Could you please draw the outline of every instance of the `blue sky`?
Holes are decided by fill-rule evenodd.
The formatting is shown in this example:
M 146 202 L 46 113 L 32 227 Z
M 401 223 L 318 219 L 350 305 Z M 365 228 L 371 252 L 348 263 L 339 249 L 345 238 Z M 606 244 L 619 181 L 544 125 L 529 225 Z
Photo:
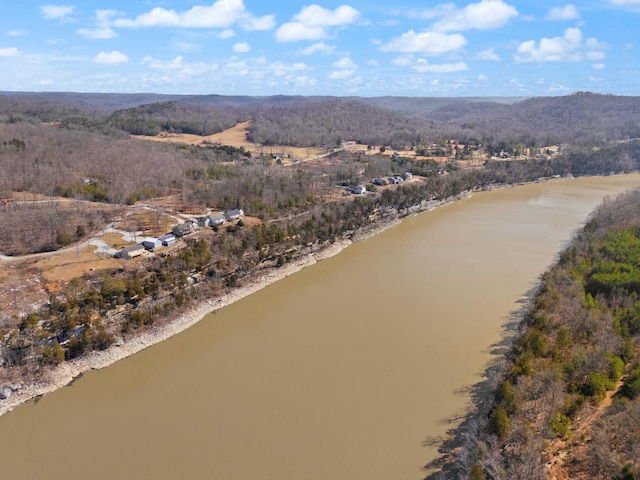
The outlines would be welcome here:
M 573 3 L 544 0 L 485 0 L 469 1 L 368 0 L 303 2 L 250 0 L 191 1 L 185 0 L 132 1 L 116 0 L 51 3 L 26 0 L 5 2 L 0 19 L 0 90 L 19 91 L 132 92 L 239 95 L 480 96 L 530 96 L 563 95 L 578 91 L 640 95 L 640 0 L 583 0 Z

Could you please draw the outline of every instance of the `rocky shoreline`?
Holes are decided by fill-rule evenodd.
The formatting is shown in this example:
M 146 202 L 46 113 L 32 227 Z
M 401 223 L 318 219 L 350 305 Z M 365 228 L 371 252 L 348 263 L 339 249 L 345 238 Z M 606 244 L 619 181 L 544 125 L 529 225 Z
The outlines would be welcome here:
M 46 381 L 30 385 L 14 385 L 7 387 L 6 398 L 0 401 L 0 415 L 7 413 L 24 403 L 52 392 L 67 385 L 87 371 L 101 369 L 175 335 L 185 330 L 198 322 L 208 314 L 216 311 L 322 260 L 334 256 L 353 243 L 349 240 L 340 240 L 318 251 L 294 260 L 280 267 L 267 270 L 248 283 L 218 297 L 206 300 L 191 308 L 183 314 L 161 327 L 154 327 L 149 331 L 132 337 L 103 351 L 93 351 L 79 358 L 64 362 L 53 370 Z
M 353 243 L 372 237 L 397 224 L 405 217 L 428 211 L 471 195 L 469 191 L 464 193 L 441 201 L 425 201 L 408 211 L 404 215 L 380 220 L 368 228 L 354 232 L 350 239 L 341 239 L 318 250 L 295 259 L 277 268 L 270 268 L 260 273 L 247 283 L 220 296 L 203 301 L 161 327 L 154 327 L 150 330 L 122 341 L 103 351 L 93 351 L 81 357 L 64 362 L 50 372 L 47 379 L 30 385 L 14 385 L 6 387 L 1 393 L 5 398 L 0 400 L 0 416 L 31 400 L 41 397 L 67 385 L 87 371 L 101 369 L 169 338 L 185 330 L 198 322 L 208 314 L 214 312 L 320 261 L 334 256 Z

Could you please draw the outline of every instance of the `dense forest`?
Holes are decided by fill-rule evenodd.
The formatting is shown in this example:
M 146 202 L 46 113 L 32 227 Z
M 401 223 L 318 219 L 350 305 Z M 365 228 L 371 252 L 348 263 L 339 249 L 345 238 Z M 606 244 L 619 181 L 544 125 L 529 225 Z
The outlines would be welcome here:
M 639 474 L 637 438 L 640 433 L 637 413 L 640 407 L 640 268 L 640 191 L 636 190 L 604 203 L 595 211 L 583 229 L 559 258 L 555 266 L 545 273 L 504 362 L 488 371 L 488 380 L 476 390 L 477 409 L 446 444 L 450 457 L 444 473 L 432 478 L 489 479 L 541 479 L 548 478 L 633 479 Z M 495 394 L 487 397 L 486 388 Z
M 256 97 L 127 95 L 69 94 L 0 94 L 0 121 L 62 121 L 86 128 L 98 122 L 103 132 L 125 131 L 132 134 L 155 134 L 161 131 L 206 134 L 216 133 L 238 121 L 253 120 L 252 138 L 259 143 L 310 146 L 334 145 L 348 139 L 364 144 L 389 145 L 400 148 L 436 142 L 441 139 L 456 139 L 463 143 L 472 140 L 479 144 L 503 142 L 508 145 L 519 143 L 531 147 L 542 147 L 555 144 L 573 144 L 596 145 L 637 138 L 640 118 L 640 98 L 578 92 L 569 96 L 553 97 L 488 99 L 474 98 L 422 98 L 412 99 L 400 97 L 363 98 L 357 97 Z
M 107 349 L 114 341 L 161 324 L 176 309 L 243 284 L 261 271 L 275 268 L 338 240 L 353 238 L 364 232 L 469 191 L 563 176 L 598 175 L 640 170 L 640 102 L 638 98 L 578 93 L 564 97 L 521 99 L 454 99 L 253 97 L 62 94 L 0 94 L 0 218 L 0 254 L 13 256 L 54 251 L 81 241 L 115 220 L 129 207 L 152 199 L 174 197 L 189 207 L 224 210 L 238 207 L 255 220 L 250 226 L 242 221 L 183 240 L 178 253 L 144 259 L 137 266 L 91 273 L 67 282 L 31 311 L 17 314 L 5 305 L 0 310 L 0 383 L 22 377 L 38 378 L 57 365 L 93 349 Z M 506 359 L 474 393 L 478 407 L 443 447 L 446 475 L 455 478 L 544 478 L 546 462 L 555 465 L 551 447 L 560 452 L 573 442 L 585 452 L 558 466 L 578 478 L 637 478 L 637 427 L 628 420 L 636 412 L 640 373 L 637 344 L 640 333 L 639 310 L 640 193 L 635 192 L 602 207 L 543 280 Z M 250 121 L 249 140 L 264 145 L 321 147 L 325 153 L 318 161 L 284 164 L 273 156 L 226 145 L 146 142 L 135 137 L 165 133 L 214 134 L 245 121 Z M 572 436 L 580 417 L 610 401 L 587 436 Z M 388 187 L 374 181 L 402 174 L 416 180 Z M 349 188 L 366 184 L 367 195 L 348 195 Z M 342 147 L 347 142 L 369 147 L 354 152 Z M 420 155 L 389 154 L 388 149 L 406 150 Z

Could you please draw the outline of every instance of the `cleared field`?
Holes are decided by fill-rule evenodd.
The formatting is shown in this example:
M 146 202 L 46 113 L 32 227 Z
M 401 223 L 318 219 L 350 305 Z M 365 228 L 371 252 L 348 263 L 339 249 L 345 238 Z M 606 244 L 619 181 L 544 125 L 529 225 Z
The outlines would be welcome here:
M 151 210 L 143 209 L 135 212 L 127 216 L 121 221 L 116 224 L 116 228 L 131 232 L 140 231 L 144 232 L 144 236 L 159 236 L 164 234 L 170 232 L 172 227 L 176 222 L 173 218 L 155 210 Z
M 284 156 L 283 163 L 286 164 L 318 157 L 326 153 L 323 149 L 317 148 L 303 148 L 287 146 L 266 146 L 249 142 L 247 139 L 248 132 L 251 122 L 247 121 L 238 124 L 231 128 L 217 134 L 206 136 L 201 136 L 189 134 L 176 134 L 164 132 L 156 136 L 135 136 L 132 138 L 151 141 L 171 143 L 182 143 L 194 145 L 218 144 L 232 146 L 238 148 L 242 147 L 253 154 L 279 154 Z
M 70 252 L 53 256 L 37 261 L 34 267 L 40 269 L 42 277 L 46 282 L 56 283 L 57 282 L 67 282 L 74 278 L 79 278 L 86 274 L 115 269 L 121 267 L 122 261 L 112 258 L 106 258 L 94 253 L 96 247 L 90 246 L 73 252 Z
M 118 233 L 106 233 L 99 238 L 113 248 L 117 250 L 121 248 L 126 247 L 132 245 L 132 242 L 129 242 L 123 239 L 122 235 Z

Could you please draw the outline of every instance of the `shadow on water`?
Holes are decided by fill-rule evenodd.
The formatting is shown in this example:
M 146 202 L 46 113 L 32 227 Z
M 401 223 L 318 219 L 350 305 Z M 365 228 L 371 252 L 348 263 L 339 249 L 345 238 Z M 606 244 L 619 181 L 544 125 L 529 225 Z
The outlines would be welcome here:
M 473 385 L 464 387 L 456 391 L 456 395 L 468 397 L 468 405 L 466 409 L 441 420 L 440 424 L 451 425 L 445 436 L 428 436 L 422 443 L 423 447 L 437 448 L 439 456 L 422 467 L 427 474 L 424 480 L 441 480 L 466 477 L 459 477 L 463 472 L 462 465 L 465 455 L 464 448 L 479 437 L 477 433 L 487 426 L 490 413 L 497 388 L 504 376 L 508 363 L 508 357 L 512 349 L 514 342 L 519 336 L 523 323 L 531 302 L 539 290 L 539 281 L 536 286 L 532 287 L 516 302 L 520 307 L 509 313 L 502 327 L 502 332 L 500 341 L 489 346 L 489 352 L 493 358 L 486 366 L 481 376 L 482 380 Z

